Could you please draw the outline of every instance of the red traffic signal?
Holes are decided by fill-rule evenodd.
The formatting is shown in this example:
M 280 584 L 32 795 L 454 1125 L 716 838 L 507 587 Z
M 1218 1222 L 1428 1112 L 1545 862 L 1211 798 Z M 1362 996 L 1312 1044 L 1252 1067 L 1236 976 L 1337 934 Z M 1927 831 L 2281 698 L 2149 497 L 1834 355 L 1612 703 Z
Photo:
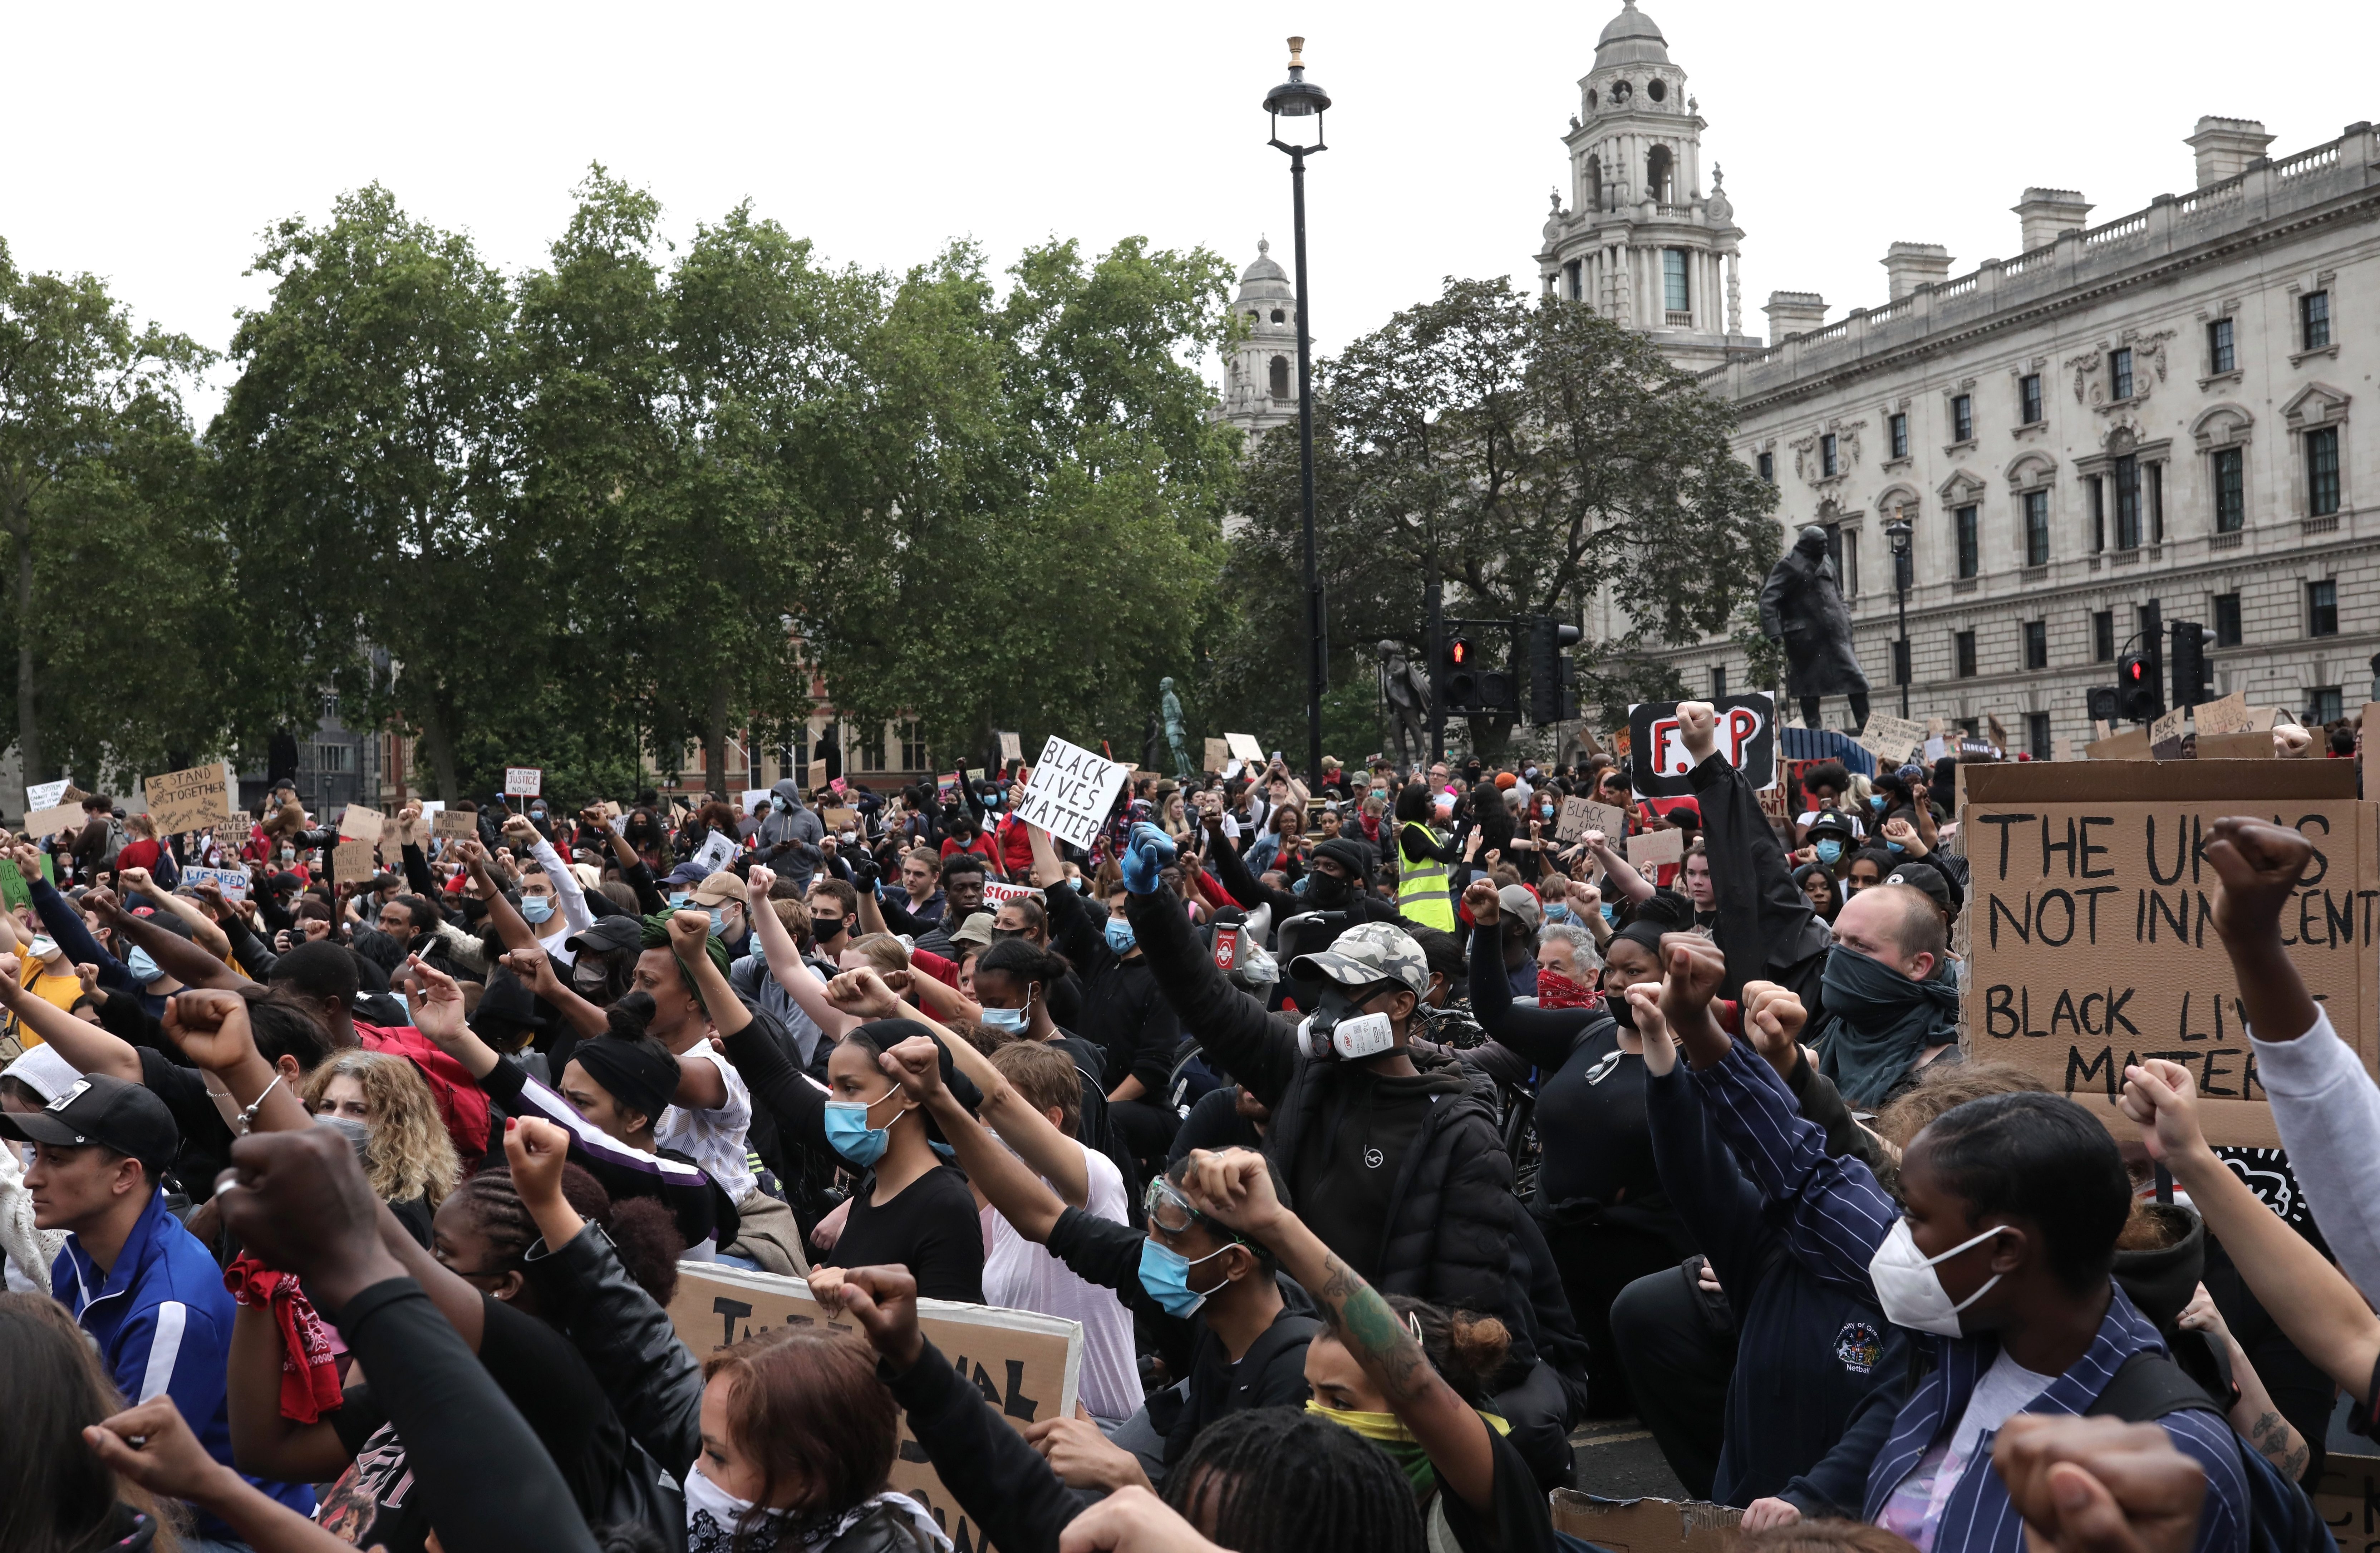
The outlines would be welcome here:
M 1472 645 L 1466 637 L 1456 637 L 1446 645 L 1448 666 L 1451 668 L 1462 668 L 1468 665 L 1472 651 Z

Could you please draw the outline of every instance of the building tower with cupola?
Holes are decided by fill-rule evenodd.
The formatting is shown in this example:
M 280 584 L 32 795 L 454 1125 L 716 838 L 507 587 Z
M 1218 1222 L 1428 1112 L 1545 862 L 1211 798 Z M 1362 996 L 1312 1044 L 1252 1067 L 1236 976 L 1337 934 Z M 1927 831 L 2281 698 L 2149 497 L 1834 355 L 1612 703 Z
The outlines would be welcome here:
M 1732 349 L 1758 349 L 1764 342 L 1742 335 L 1737 266 L 1741 237 L 1716 164 L 1705 194 L 1699 136 L 1705 125 L 1657 25 L 1630 0 L 1623 0 L 1623 10 L 1602 30 L 1591 72 L 1580 81 L 1582 112 L 1572 116 L 1564 142 L 1570 157 L 1570 200 L 1557 187 L 1536 260 L 1546 293 L 1590 304 L 1603 316 L 1648 334 L 1675 365 L 1696 370 L 1722 365 Z
M 1281 265 L 1269 257 L 1269 241 L 1259 238 L 1257 258 L 1242 273 L 1240 289 L 1232 305 L 1243 327 L 1242 336 L 1226 355 L 1221 419 L 1241 429 L 1250 441 L 1273 428 L 1295 420 L 1297 414 L 1297 342 L 1294 289 Z

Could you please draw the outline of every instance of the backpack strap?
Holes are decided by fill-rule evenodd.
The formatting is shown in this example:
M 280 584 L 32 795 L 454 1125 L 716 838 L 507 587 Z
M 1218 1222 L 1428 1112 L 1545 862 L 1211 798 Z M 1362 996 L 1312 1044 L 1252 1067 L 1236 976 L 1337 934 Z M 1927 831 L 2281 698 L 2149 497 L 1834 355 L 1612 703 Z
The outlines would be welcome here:
M 1236 1408 L 1248 1405 L 1247 1400 L 1274 1359 L 1290 1348 L 1303 1345 L 1325 1329 L 1325 1322 L 1311 1316 L 1283 1314 L 1253 1342 L 1236 1367 L 1232 1399 Z
M 2149 1349 L 2130 1355 L 2085 1413 L 2084 1416 L 2108 1416 L 2134 1423 L 2154 1422 L 2175 1413 L 2195 1409 L 2224 1416 L 2224 1411 L 2208 1393 L 2170 1358 Z

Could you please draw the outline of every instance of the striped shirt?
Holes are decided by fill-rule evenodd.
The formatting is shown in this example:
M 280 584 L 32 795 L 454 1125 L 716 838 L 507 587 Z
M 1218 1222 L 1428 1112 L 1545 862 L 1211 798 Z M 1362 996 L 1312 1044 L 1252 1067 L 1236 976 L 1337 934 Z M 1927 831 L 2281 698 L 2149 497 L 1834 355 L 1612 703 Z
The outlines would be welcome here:
M 1867 1266 L 1899 1216 L 1897 1207 L 1862 1161 L 1826 1154 L 1823 1131 L 1801 1116 L 1790 1093 L 1765 1061 L 1739 1041 L 1721 1062 L 1693 1074 L 1716 1126 L 1744 1171 L 1771 1203 L 1791 1204 L 1787 1247 L 1815 1277 L 1874 1301 Z M 1869 1474 L 1864 1516 L 1872 1522 L 1933 1444 L 1963 1415 L 1979 1379 L 1999 1357 L 1999 1343 L 1990 1332 L 1953 1339 L 1912 1331 L 1910 1338 L 1933 1368 L 1911 1388 Z M 2157 1420 L 2180 1450 L 2205 1468 L 2207 1492 L 2194 1546 L 2202 1553 L 2242 1553 L 2247 1545 L 2249 1489 L 2237 1437 L 2223 1419 L 2199 1410 Z M 1984 1435 L 1942 1510 L 1931 1546 L 1934 1553 L 2023 1553 L 2024 1526 L 1989 1458 L 1994 1430 Z M 2156 1329 L 2113 1286 L 2109 1305 L 2087 1353 L 2022 1410 L 2030 1413 L 2080 1415 L 2087 1411 L 2126 1359 L 2139 1351 L 2166 1352 Z

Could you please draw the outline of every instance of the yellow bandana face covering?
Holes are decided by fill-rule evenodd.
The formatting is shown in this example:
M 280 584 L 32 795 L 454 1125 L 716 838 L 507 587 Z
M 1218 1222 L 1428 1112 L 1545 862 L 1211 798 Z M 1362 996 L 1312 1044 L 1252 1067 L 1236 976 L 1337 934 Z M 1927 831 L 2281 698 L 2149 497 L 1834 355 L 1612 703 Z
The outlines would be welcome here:
M 1405 1474 L 1418 1498 L 1426 1498 L 1437 1486 L 1436 1472 L 1426 1451 L 1409 1427 L 1392 1413 L 1333 1409 L 1309 1398 L 1305 1410 L 1346 1428 L 1376 1443 Z M 1482 1412 L 1480 1415 L 1499 1435 L 1509 1435 L 1510 1423 L 1502 1417 Z

